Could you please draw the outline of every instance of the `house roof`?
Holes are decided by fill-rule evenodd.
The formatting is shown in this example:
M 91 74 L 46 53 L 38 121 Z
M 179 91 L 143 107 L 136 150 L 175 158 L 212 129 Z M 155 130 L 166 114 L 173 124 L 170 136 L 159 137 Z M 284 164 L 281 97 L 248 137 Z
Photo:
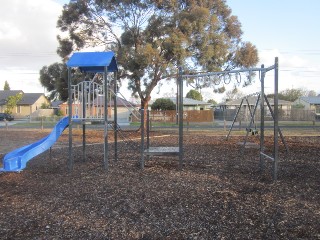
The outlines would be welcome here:
M 119 97 L 117 97 L 117 107 L 137 107 L 137 105 L 131 102 L 126 100 L 126 99 Z M 104 104 L 104 95 L 99 95 L 95 100 L 94 98 L 93 103 L 97 106 L 103 106 Z M 108 101 L 108 106 L 114 107 L 114 102 L 113 100 L 109 102 Z M 65 104 L 69 104 L 66 102 L 62 103 Z
M 131 106 L 136 107 L 136 104 L 133 103 L 128 101 L 127 100 L 120 97 L 117 97 L 117 106 L 125 106 L 123 107 L 127 106 Z M 112 106 L 114 105 L 114 101 L 111 101 L 111 106 Z
M 43 95 L 45 94 L 42 93 L 24 93 L 22 98 L 21 101 L 18 102 L 18 105 L 32 105 Z
M 240 99 L 237 99 L 221 103 L 218 105 L 231 106 L 236 106 L 240 105 L 243 98 L 238 98 Z M 255 106 L 257 100 L 257 96 L 250 96 L 246 98 L 248 99 L 249 105 Z M 278 103 L 280 105 L 292 105 L 292 102 L 283 100 L 281 100 L 279 98 Z M 272 98 L 268 98 L 270 105 L 273 105 L 274 103 L 274 99 Z M 247 101 L 244 101 L 243 104 L 247 105 Z
M 300 100 L 304 101 L 310 104 L 320 104 L 320 97 L 301 97 Z
M 111 52 L 75 52 L 70 58 L 67 63 L 68 68 L 69 67 L 79 67 L 81 71 L 88 72 L 104 72 L 105 67 L 107 67 L 108 72 L 116 72 L 118 69 L 116 60 L 113 52 L 109 51 Z
M 64 101 L 58 100 L 54 101 L 51 102 L 51 107 L 54 108 L 59 108 L 59 104 L 60 105 L 64 103 Z
M 7 101 L 7 98 L 10 96 L 14 96 L 18 94 L 19 93 L 23 93 L 23 91 L 19 90 L 0 90 L 0 105 L 5 105 Z
M 209 103 L 202 101 L 196 100 L 189 98 L 185 98 L 184 96 L 183 101 L 183 105 L 186 106 L 193 106 L 204 105 L 208 106 L 212 104 L 210 103 Z M 177 99 L 174 97 L 170 97 L 172 98 L 167 98 L 169 99 L 173 102 L 176 103 Z

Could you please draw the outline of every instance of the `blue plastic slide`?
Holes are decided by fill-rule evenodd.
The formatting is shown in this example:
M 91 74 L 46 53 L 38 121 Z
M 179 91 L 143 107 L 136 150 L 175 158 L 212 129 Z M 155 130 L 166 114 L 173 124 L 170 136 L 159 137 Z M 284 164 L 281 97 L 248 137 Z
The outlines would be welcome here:
M 44 152 L 50 148 L 58 139 L 64 130 L 68 127 L 69 123 L 68 117 L 64 117 L 56 124 L 51 133 L 47 136 L 36 142 L 26 146 L 17 149 L 10 152 L 4 156 L 3 161 L 3 168 L 0 168 L 0 172 L 12 172 L 19 171 L 23 170 L 26 166 L 27 162 L 39 154 Z

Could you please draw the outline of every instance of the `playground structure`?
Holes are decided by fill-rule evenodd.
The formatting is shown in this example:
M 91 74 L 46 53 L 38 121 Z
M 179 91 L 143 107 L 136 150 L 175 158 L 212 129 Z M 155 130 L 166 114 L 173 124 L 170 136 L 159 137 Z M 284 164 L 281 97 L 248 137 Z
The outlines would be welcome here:
M 48 150 L 54 144 L 65 129 L 69 126 L 69 148 L 68 169 L 73 170 L 72 130 L 74 125 L 82 125 L 83 155 L 83 160 L 86 161 L 86 125 L 94 122 L 104 124 L 104 158 L 103 163 L 105 169 L 108 169 L 108 127 L 114 129 L 115 151 L 115 160 L 117 160 L 117 140 L 119 127 L 117 123 L 117 108 L 114 106 L 114 113 L 113 121 L 109 121 L 108 116 L 109 90 L 109 86 L 113 84 L 115 92 L 117 92 L 116 85 L 116 74 L 118 70 L 117 63 L 113 52 L 79 52 L 73 54 L 67 63 L 68 71 L 68 116 L 60 120 L 48 136 L 34 143 L 17 149 L 5 155 L 3 162 L 3 167 L 0 171 L 5 172 L 17 172 L 23 170 L 26 166 L 27 162 L 36 156 Z M 86 73 L 95 74 L 92 80 L 85 80 L 72 86 L 72 68 L 79 68 L 81 72 Z M 97 74 L 103 74 L 103 79 L 102 84 L 95 81 Z M 114 105 L 117 106 L 117 97 L 114 97 Z M 113 78 L 109 75 L 113 72 Z
M 113 122 L 111 123 L 108 118 L 108 104 L 110 100 L 109 93 L 110 93 L 109 89 L 113 80 L 114 92 L 117 92 L 117 86 L 116 81 L 118 68 L 116 60 L 113 52 L 78 52 L 73 54 L 67 63 L 68 71 L 68 101 L 69 123 L 69 149 L 68 168 L 71 172 L 74 162 L 73 156 L 72 135 L 73 124 L 78 124 L 82 125 L 83 153 L 83 161 L 86 161 L 86 124 L 93 123 L 102 123 L 104 126 L 104 152 L 103 165 L 105 170 L 108 170 L 109 163 L 108 154 L 108 126 L 112 124 L 117 128 L 117 108 L 114 107 L 114 115 Z M 102 74 L 102 84 L 95 83 L 95 77 L 90 81 L 84 81 L 76 85 L 72 85 L 72 68 L 78 68 L 82 73 Z M 118 131 L 114 130 L 115 161 L 117 161 L 118 143 Z M 114 105 L 117 106 L 117 98 L 114 96 Z M 114 73 L 112 77 L 109 73 Z
M 253 73 L 258 73 L 260 77 L 261 88 L 260 97 L 261 122 L 260 125 L 260 136 L 259 167 L 261 171 L 265 171 L 265 160 L 272 160 L 272 171 L 273 179 L 277 180 L 278 167 L 279 161 L 279 145 L 278 143 L 279 133 L 284 142 L 283 136 L 279 128 L 278 105 L 278 79 L 279 67 L 278 58 L 276 57 L 273 65 L 266 68 L 262 64 L 260 68 L 253 68 L 234 70 L 217 72 L 213 72 L 194 74 L 184 75 L 180 74 L 180 78 L 185 79 L 191 79 L 195 81 L 197 86 L 203 83 L 211 83 L 219 86 L 222 81 L 224 84 L 228 84 L 234 79 L 239 85 L 241 82 L 242 74 L 246 74 L 246 78 L 251 78 Z M 265 115 L 265 101 L 266 101 L 271 112 L 273 119 L 273 155 L 268 155 L 265 151 L 265 121 L 264 123 Z M 266 72 L 274 71 L 274 109 L 272 110 L 271 106 L 268 101 L 265 95 L 265 80 Z M 251 119 L 249 129 L 251 129 L 254 114 L 251 112 Z M 257 101 L 255 110 L 259 102 Z
M 114 105 L 114 116 L 112 122 L 109 118 L 108 104 L 110 103 L 112 92 L 115 96 L 118 91 L 116 81 L 118 68 L 116 60 L 113 52 L 78 52 L 73 54 L 67 63 L 68 71 L 68 122 L 65 118 L 61 123 L 59 122 L 53 131 L 56 136 L 49 141 L 45 140 L 47 146 L 40 150 L 38 142 L 31 146 L 23 147 L 18 151 L 7 154 L 5 159 L 10 159 L 5 162 L 3 171 L 20 171 L 26 166 L 26 162 L 37 155 L 51 147 L 65 129 L 69 126 L 69 145 L 68 168 L 71 172 L 74 164 L 73 153 L 73 139 L 72 132 L 74 125 L 82 125 L 82 139 L 83 161 L 86 161 L 86 125 L 91 123 L 104 124 L 104 152 L 103 165 L 105 170 L 108 170 L 109 164 L 108 151 L 109 153 L 108 138 L 108 129 L 112 129 L 114 134 L 114 157 L 116 162 L 118 158 L 118 133 L 120 128 L 117 121 L 117 97 L 113 97 Z M 259 102 L 261 111 L 259 167 L 261 171 L 265 171 L 265 160 L 271 160 L 273 164 L 273 180 L 277 179 L 279 156 L 278 152 L 279 150 L 278 139 L 279 133 L 284 143 L 284 138 L 279 128 L 278 119 L 278 57 L 273 65 L 267 68 L 263 65 L 259 68 L 242 69 L 218 72 L 213 72 L 193 74 L 182 74 L 182 68 L 179 68 L 177 81 L 179 138 L 177 147 L 150 147 L 150 143 L 149 134 L 150 130 L 149 121 L 149 114 L 147 113 L 146 130 L 143 123 L 141 126 L 141 149 L 140 168 L 143 169 L 145 162 L 145 156 L 179 156 L 179 168 L 181 169 L 183 165 L 183 84 L 184 80 L 195 79 L 197 83 L 204 82 L 211 82 L 218 85 L 222 80 L 226 84 L 230 83 L 233 77 L 239 83 L 241 83 L 241 74 L 245 73 L 250 78 L 254 72 L 258 72 L 260 76 L 261 86 L 261 91 L 253 112 L 250 112 L 251 120 L 248 129 L 251 129 L 254 119 L 254 114 Z M 264 137 L 264 102 L 266 101 L 273 118 L 273 154 L 269 155 L 265 153 Z M 264 93 L 264 84 L 266 72 L 274 70 L 274 109 L 272 109 Z M 85 80 L 76 84 L 72 84 L 73 74 L 73 68 L 77 68 L 84 73 L 89 73 L 95 76 L 90 80 Z M 146 109 L 141 109 L 141 123 L 145 122 L 144 118 Z M 102 81 L 97 81 L 97 74 L 102 75 Z M 147 143 L 145 149 L 145 130 L 147 135 Z M 28 154 L 24 153 L 20 150 L 24 150 L 28 149 Z
M 148 160 L 150 156 L 179 156 L 179 169 L 182 169 L 183 165 L 183 86 L 182 69 L 180 66 L 177 81 L 177 99 L 178 97 L 177 106 L 178 128 L 179 133 L 178 142 L 178 146 L 174 147 L 170 146 L 152 147 L 150 145 L 150 131 L 149 110 L 145 109 L 141 109 L 141 147 L 140 154 L 141 152 L 140 168 L 143 169 L 145 162 L 145 155 Z M 144 115 L 145 117 L 144 111 L 147 111 L 146 118 L 147 116 L 146 123 L 146 130 L 144 127 Z M 146 149 L 145 146 L 145 130 L 147 136 Z
M 255 121 L 255 116 L 257 108 L 261 100 L 260 95 L 260 93 L 255 93 L 246 96 L 242 98 L 239 106 L 237 110 L 227 135 L 226 136 L 226 140 L 228 140 L 235 123 L 243 105 L 244 105 L 248 108 L 246 108 L 249 112 L 250 116 L 250 120 L 248 125 L 246 128 L 246 133 L 242 149 L 242 154 L 244 154 L 245 147 L 247 143 L 248 137 L 250 133 L 253 135 L 258 135 L 259 132 L 256 126 Z M 266 95 L 264 95 L 264 99 L 267 105 L 269 111 L 273 120 L 274 120 L 274 112 L 268 99 Z M 249 103 L 248 98 L 257 95 L 257 99 L 254 105 L 254 107 L 252 110 Z M 279 135 L 281 139 L 281 140 L 285 147 L 287 152 L 289 151 L 285 140 L 280 127 L 279 128 Z

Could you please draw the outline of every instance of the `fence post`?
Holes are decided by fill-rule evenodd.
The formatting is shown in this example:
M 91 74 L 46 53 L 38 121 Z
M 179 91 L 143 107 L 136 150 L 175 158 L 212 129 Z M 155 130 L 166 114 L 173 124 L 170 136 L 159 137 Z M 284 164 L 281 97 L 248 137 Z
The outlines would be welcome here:
M 40 116 L 41 122 L 41 129 L 42 131 L 44 127 L 43 124 L 43 116 Z

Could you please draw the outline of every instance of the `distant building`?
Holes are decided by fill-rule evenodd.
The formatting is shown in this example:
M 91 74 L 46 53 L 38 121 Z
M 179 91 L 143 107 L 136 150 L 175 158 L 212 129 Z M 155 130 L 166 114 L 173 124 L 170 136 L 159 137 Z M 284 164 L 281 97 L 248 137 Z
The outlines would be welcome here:
M 0 112 L 4 112 L 6 110 L 6 106 L 7 100 L 9 96 L 14 96 L 18 94 L 22 94 L 22 99 L 18 102 L 16 107 L 12 110 L 12 114 L 17 117 L 23 117 L 31 115 L 33 113 L 41 108 L 41 106 L 45 105 L 49 105 L 50 107 L 50 102 L 45 96 L 43 93 L 24 93 L 23 91 L 19 90 L 0 90 Z
M 140 114 L 137 110 L 137 106 L 133 103 L 122 98 L 118 97 L 117 100 L 117 114 L 118 122 L 121 123 L 126 123 L 131 121 L 132 116 L 135 116 Z M 86 111 L 88 111 L 87 114 L 92 114 L 94 119 L 94 117 L 103 117 L 104 115 L 102 111 L 104 111 L 104 96 L 99 96 L 98 98 L 93 100 L 90 106 Z M 62 103 L 56 103 L 54 104 L 58 106 L 56 108 L 61 110 L 62 114 L 66 116 L 68 115 L 68 102 L 64 102 Z M 82 107 L 77 103 L 73 103 L 72 108 L 73 114 L 74 116 L 83 114 L 82 113 Z M 114 101 L 112 100 L 111 102 L 110 100 L 108 106 L 109 120 L 113 120 Z
M 185 98 L 184 96 L 183 101 L 183 109 L 184 111 L 191 110 L 211 110 L 211 105 L 213 104 L 202 101 L 196 100 L 189 98 Z M 173 97 L 165 98 L 165 99 L 169 99 L 174 103 L 176 104 L 177 102 L 177 98 Z M 155 101 L 150 101 L 149 106 L 151 106 L 151 104 Z
M 243 98 L 239 98 L 239 99 L 232 100 L 223 102 L 218 104 L 217 107 L 221 109 L 237 109 L 240 105 Z M 246 108 L 249 106 L 253 109 L 256 104 L 258 97 L 256 96 L 252 96 L 245 98 L 248 100 L 244 100 L 241 107 Z M 291 109 L 292 102 L 283 100 L 278 100 L 278 104 L 279 108 L 280 109 L 286 112 L 289 112 Z M 274 99 L 272 98 L 268 98 L 268 100 L 272 108 L 274 107 Z M 258 103 L 257 109 L 260 109 L 260 103 Z M 264 104 L 266 109 L 267 105 L 266 101 L 265 100 L 265 102 Z
M 320 97 L 318 96 L 316 97 L 302 97 L 298 99 L 294 102 L 294 105 L 302 105 L 305 111 L 306 110 L 312 110 L 318 115 L 320 115 Z

